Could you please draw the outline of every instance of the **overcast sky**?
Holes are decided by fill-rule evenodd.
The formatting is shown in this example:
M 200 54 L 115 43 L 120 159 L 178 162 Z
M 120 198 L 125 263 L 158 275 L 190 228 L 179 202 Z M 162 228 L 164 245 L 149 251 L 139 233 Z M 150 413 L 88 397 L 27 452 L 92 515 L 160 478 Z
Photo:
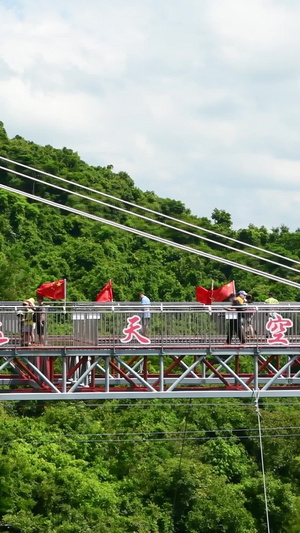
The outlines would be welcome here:
M 114 165 L 115 171 L 125 170 L 142 190 L 152 190 L 160 196 L 181 200 L 196 215 L 210 217 L 214 207 L 230 211 L 235 228 L 246 227 L 251 223 L 273 227 L 285 224 L 292 230 L 299 228 L 300 198 L 300 0 L 38 0 L 0 0 L 0 116 L 10 137 L 18 135 L 41 145 L 50 144 L 57 148 L 67 147 L 77 151 L 82 159 L 92 165 Z

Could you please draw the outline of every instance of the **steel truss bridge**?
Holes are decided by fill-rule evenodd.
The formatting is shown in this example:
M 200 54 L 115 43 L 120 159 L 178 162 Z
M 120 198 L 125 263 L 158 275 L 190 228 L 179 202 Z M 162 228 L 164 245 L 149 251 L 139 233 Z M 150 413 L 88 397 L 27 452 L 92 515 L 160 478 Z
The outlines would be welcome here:
M 237 318 L 246 340 L 245 344 L 240 343 L 238 336 L 233 336 L 230 344 L 226 344 L 229 322 L 236 319 L 225 306 L 230 304 L 215 305 L 210 307 L 192 303 L 186 304 L 153 303 L 148 311 L 139 304 L 76 304 L 69 303 L 65 306 L 50 305 L 44 308 L 45 328 L 45 338 L 43 344 L 38 344 L 38 338 L 26 342 L 20 321 L 21 305 L 6 303 L 0 307 L 0 400 L 63 400 L 161 398 L 193 398 L 232 397 L 247 398 L 293 396 L 300 396 L 300 304 L 293 303 L 277 305 L 275 309 L 262 304 L 247 309 Z M 146 312 L 152 312 L 148 332 L 142 330 L 142 318 Z

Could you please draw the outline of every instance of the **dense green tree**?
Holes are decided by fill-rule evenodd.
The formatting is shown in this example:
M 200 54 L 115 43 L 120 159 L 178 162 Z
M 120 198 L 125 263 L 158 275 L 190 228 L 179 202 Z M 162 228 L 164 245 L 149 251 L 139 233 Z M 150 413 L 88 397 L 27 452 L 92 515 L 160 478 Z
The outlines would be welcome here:
M 55 402 L 43 405 L 38 402 L 0 404 L 0 527 L 4 530 L 18 532 L 95 532 L 198 533 L 220 532 L 259 533 L 266 531 L 265 505 L 258 438 L 254 438 L 257 428 L 257 417 L 253 404 L 236 401 L 195 401 L 175 400 L 166 403 L 153 399 L 144 405 L 137 401 L 126 402 L 110 401 L 93 403 L 77 402 Z M 279 401 L 274 404 L 266 401 L 261 409 L 263 431 L 273 427 L 273 432 L 263 440 L 269 513 L 271 531 L 282 533 L 297 531 L 297 518 L 299 514 L 299 445 L 297 437 L 289 432 L 298 414 L 298 402 L 288 406 Z M 273 434 L 278 426 L 286 427 L 284 438 L 276 439 Z
M 237 269 L 165 246 L 85 218 L 38 203 L 34 203 L 21 197 L 0 190 L 0 265 L 5 278 L 1 285 L 0 299 L 21 299 L 34 292 L 40 283 L 63 277 L 68 279 L 68 299 L 91 300 L 108 279 L 114 279 L 115 299 L 135 300 L 139 287 L 143 287 L 152 300 L 190 300 L 195 298 L 195 285 L 210 287 L 212 279 L 215 287 L 235 278 L 236 285 L 252 292 L 257 300 L 264 299 L 270 289 L 274 290 L 274 284 Z M 299 252 L 299 232 L 292 233 L 284 226 L 267 231 L 265 227 L 256 228 L 253 224 L 236 232 L 232 228 L 231 214 L 217 207 L 212 214 L 212 220 L 194 217 L 181 201 L 160 198 L 152 191 L 140 191 L 126 172 L 114 173 L 112 165 L 92 167 L 83 162 L 78 154 L 67 148 L 57 149 L 49 146 L 41 147 L 18 136 L 13 139 L 9 139 L 1 122 L 0 127 L 0 148 L 3 155 L 24 164 L 41 169 L 69 180 L 70 184 L 61 184 L 53 177 L 46 178 L 49 184 L 64 185 L 67 191 L 50 187 L 8 172 L 15 165 L 4 162 L 8 169 L 0 171 L 0 182 L 39 195 L 44 198 L 133 227 L 208 252 L 221 256 L 225 253 L 228 258 L 283 276 L 285 272 L 283 268 L 268 263 L 263 265 L 257 260 L 221 247 L 214 242 L 218 239 L 210 234 L 212 243 L 181 233 L 174 229 L 159 226 L 99 203 L 108 200 L 100 194 L 81 190 L 72 183 L 79 183 L 85 186 L 126 200 L 130 205 L 124 204 L 111 198 L 108 203 L 141 215 L 140 210 L 132 205 L 136 203 L 162 213 L 161 217 L 147 212 L 148 217 L 167 223 L 162 214 L 179 218 L 184 221 L 241 239 L 250 246 L 267 246 L 275 252 L 297 259 Z M 296 289 L 275 284 L 275 291 L 282 300 L 300 300 L 300 294 Z M 74 195 L 73 191 L 96 199 L 98 203 Z M 173 226 L 187 229 L 183 224 L 171 221 Z M 23 169 L 23 174 L 30 176 L 31 170 Z
M 172 403 L 155 401 L 142 405 L 138 402 L 99 402 L 93 405 L 84 402 L 43 404 L 37 402 L 0 404 L 0 530 L 27 533 L 109 533 L 207 533 L 211 532 L 260 533 L 266 531 L 265 505 L 261 469 L 261 454 L 257 431 L 257 415 L 251 403 L 176 400 Z M 195 286 L 216 287 L 234 278 L 237 287 L 252 292 L 256 301 L 264 300 L 271 289 L 280 300 L 300 300 L 300 291 L 249 274 L 241 270 L 160 244 L 92 220 L 0 190 L 0 236 L 1 300 L 27 299 L 41 283 L 60 278 L 68 278 L 68 300 L 94 300 L 98 291 L 109 279 L 113 279 L 115 300 L 135 301 L 141 289 L 154 301 L 188 301 L 195 298 Z M 266 247 L 279 254 L 299 260 L 299 231 L 293 233 L 283 226 L 270 230 L 250 224 L 248 228 L 233 231 L 230 212 L 215 208 L 211 219 L 194 217 L 181 201 L 160 198 L 152 191 L 140 191 L 126 172 L 115 173 L 112 165 L 92 167 L 83 162 L 78 154 L 67 148 L 41 147 L 18 136 L 10 140 L 0 122 L 0 149 L 3 156 L 108 194 L 162 213 L 158 215 L 147 213 L 150 218 L 166 222 L 165 214 L 245 241 L 244 249 L 251 251 L 250 245 Z M 300 495 L 299 440 L 290 429 L 298 426 L 298 401 L 286 407 L 283 402 L 264 402 L 262 407 L 263 447 L 272 533 L 299 532 Z M 7 170 L 0 170 L 0 182 L 66 205 L 184 244 L 283 276 L 286 271 L 277 265 L 266 264 L 226 248 L 132 216 L 140 209 L 113 199 L 109 203 L 130 210 L 128 214 L 71 194 L 75 190 L 86 193 L 73 184 L 66 185 L 66 192 L 12 174 L 8 163 Z M 106 198 L 91 191 L 91 197 L 102 201 Z M 48 177 L 47 182 L 58 185 L 54 177 Z M 171 223 L 178 228 L 184 227 L 181 222 Z M 299 280 L 296 271 L 289 278 Z M 240 362 L 246 368 L 248 361 Z

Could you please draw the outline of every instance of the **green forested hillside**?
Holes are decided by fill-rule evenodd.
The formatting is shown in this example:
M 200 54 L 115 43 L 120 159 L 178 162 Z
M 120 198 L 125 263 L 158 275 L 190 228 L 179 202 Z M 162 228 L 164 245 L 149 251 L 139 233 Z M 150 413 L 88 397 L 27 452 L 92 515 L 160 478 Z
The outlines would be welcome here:
M 267 531 L 256 412 L 253 403 L 218 400 L 126 401 L 116 402 L 0 402 L 0 530 L 9 533 L 262 533 Z M 66 212 L 55 209 L 0 190 L 0 236 L 1 300 L 18 300 L 32 296 L 41 283 L 62 278 L 68 279 L 68 300 L 94 300 L 98 291 L 109 279 L 113 279 L 115 300 L 136 300 L 141 289 L 154 301 L 194 300 L 196 284 L 209 288 L 213 278 L 216 287 L 235 278 L 237 287 L 251 291 L 255 299 L 263 300 L 272 288 L 280 300 L 300 300 L 299 291 L 215 262 L 210 261 Z M 8 139 L 4 127 L 0 124 L 0 155 L 120 197 L 126 200 L 219 232 L 299 260 L 299 231 L 292 233 L 284 226 L 271 231 L 253 226 L 233 231 L 230 213 L 215 208 L 211 220 L 196 217 L 178 200 L 160 198 L 152 191 L 142 192 L 125 172 L 114 173 L 112 167 L 90 167 L 73 150 L 39 146 L 20 137 Z M 299 401 L 270 401 L 262 402 L 261 418 L 271 533 L 300 533 L 300 488 Z M 6 170 L 0 170 L 0 182 L 66 205 L 80 209 L 240 262 L 263 269 L 283 277 L 288 276 L 283 268 L 269 264 L 260 265 L 258 261 L 163 227 L 153 226 L 140 219 L 15 176 Z M 295 272 L 290 278 L 300 280 Z
M 45 406 L 34 402 L 16 404 L 6 403 L 0 405 L 0 530 L 17 533 L 242 533 L 262 533 L 267 532 L 256 413 L 253 405 L 236 401 L 158 400 L 142 402 L 138 400 L 130 402 L 54 402 Z M 300 503 L 299 493 L 300 455 L 298 431 L 299 401 L 283 403 L 265 400 L 262 411 L 263 443 L 271 533 L 299 533 Z
M 189 301 L 195 299 L 195 285 L 201 285 L 209 288 L 213 278 L 215 287 L 232 279 L 236 280 L 236 286 L 251 291 L 257 300 L 264 299 L 271 287 L 281 300 L 299 300 L 300 294 L 296 289 L 276 283 L 270 284 L 266 279 L 187 253 L 63 211 L 0 190 L 0 265 L 2 276 L 0 295 L 1 300 L 22 299 L 33 293 L 41 283 L 60 278 L 68 279 L 68 300 L 94 300 L 98 291 L 109 279 L 113 279 L 115 300 L 136 300 L 138 291 L 143 290 L 154 301 Z M 133 180 L 124 172 L 114 173 L 111 164 L 107 167 L 92 167 L 83 162 L 77 154 L 68 148 L 56 149 L 50 146 L 41 147 L 18 136 L 13 139 L 8 138 L 2 123 L 0 129 L 0 155 L 19 162 L 108 193 L 133 203 L 139 204 L 163 213 L 234 237 L 253 245 L 266 247 L 273 251 L 299 260 L 299 245 L 300 231 L 291 232 L 285 227 L 275 228 L 269 231 L 264 227 L 252 226 L 236 231 L 232 230 L 231 217 L 225 210 L 215 209 L 210 220 L 193 216 L 180 201 L 172 200 L 172 189 L 168 199 L 159 198 L 153 191 L 143 192 L 135 186 Z M 255 259 L 175 231 L 109 208 L 16 176 L 0 169 L 0 182 L 91 213 L 185 244 L 253 266 L 286 278 L 287 274 L 283 268 L 267 263 L 261 264 Z M 47 178 L 50 182 L 58 184 L 53 178 Z M 299 279 L 296 272 L 292 279 Z M 10 166 L 2 161 L 1 165 Z

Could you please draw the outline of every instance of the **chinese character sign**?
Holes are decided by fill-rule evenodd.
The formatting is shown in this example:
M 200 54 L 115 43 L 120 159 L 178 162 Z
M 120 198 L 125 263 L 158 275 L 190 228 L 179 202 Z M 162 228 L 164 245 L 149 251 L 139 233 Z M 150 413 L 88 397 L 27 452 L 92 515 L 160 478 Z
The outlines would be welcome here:
M 144 344 L 149 344 L 151 343 L 150 339 L 144 336 L 139 332 L 142 328 L 141 322 L 140 324 L 141 319 L 142 318 L 137 315 L 127 318 L 127 320 L 128 325 L 123 330 L 123 334 L 126 336 L 120 341 L 123 343 L 127 343 L 129 342 L 135 337 L 139 343 Z
M 266 325 L 266 329 L 272 336 L 266 340 L 268 344 L 282 344 L 289 345 L 289 340 L 285 336 L 287 329 L 293 326 L 293 320 L 283 318 L 279 313 L 274 313 L 274 316 L 270 317 Z
M 9 338 L 5 337 L 2 331 L 0 331 L 0 346 L 1 346 L 9 342 Z M 2 324 L 0 321 L 0 326 L 1 328 Z

